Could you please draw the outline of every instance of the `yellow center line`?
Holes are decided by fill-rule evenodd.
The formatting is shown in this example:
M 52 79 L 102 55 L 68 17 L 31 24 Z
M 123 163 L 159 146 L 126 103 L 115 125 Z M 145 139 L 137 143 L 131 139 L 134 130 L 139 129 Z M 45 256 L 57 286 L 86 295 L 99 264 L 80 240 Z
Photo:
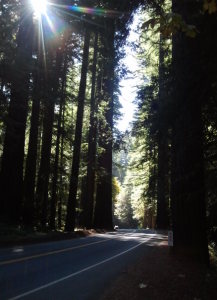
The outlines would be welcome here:
M 52 251 L 35 255 L 19 258 L 9 260 L 1 262 L 0 261 L 0 266 L 14 263 L 21 262 L 33 259 L 47 256 L 55 254 L 63 253 L 64 252 L 68 252 L 75 249 L 82 248 L 87 246 L 101 243 L 106 242 L 112 239 L 104 239 L 106 240 L 96 241 L 98 242 L 89 243 L 77 246 L 72 247 L 59 250 Z

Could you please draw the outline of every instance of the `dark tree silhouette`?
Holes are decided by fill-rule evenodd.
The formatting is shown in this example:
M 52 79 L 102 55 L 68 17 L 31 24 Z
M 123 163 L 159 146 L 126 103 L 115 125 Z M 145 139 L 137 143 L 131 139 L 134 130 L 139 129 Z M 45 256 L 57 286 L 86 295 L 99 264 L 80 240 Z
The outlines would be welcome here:
M 1 206 L 1 215 L 3 220 L 12 223 L 19 223 L 21 216 L 21 210 L 23 191 L 23 172 L 24 152 L 25 134 L 27 115 L 29 92 L 29 83 L 32 61 L 32 45 L 33 31 L 32 16 L 31 14 L 25 15 L 25 10 L 28 4 L 26 1 L 22 1 L 22 12 L 20 20 L 19 29 L 17 35 L 17 50 L 14 65 L 14 69 L 11 87 L 11 93 L 9 109 L 7 120 L 1 168 L 0 179 L 0 193 L 2 205 Z
M 48 219 L 48 187 L 50 171 L 51 148 L 52 144 L 53 123 L 54 119 L 54 113 L 55 103 L 58 96 L 59 83 L 59 79 L 62 60 L 62 56 L 61 52 L 57 50 L 56 56 L 56 60 L 50 59 L 50 72 L 52 72 L 52 75 L 46 77 L 45 82 L 45 89 L 46 93 L 44 95 L 44 108 L 43 131 L 40 165 L 37 184 L 36 197 L 38 213 L 38 220 L 42 227 L 46 226 Z
M 62 130 L 63 108 L 64 110 L 65 94 L 66 77 L 67 65 L 67 53 L 65 53 L 63 69 L 61 73 L 61 81 L 62 79 L 61 85 L 60 100 L 59 107 L 59 111 L 57 125 L 57 134 L 56 141 L 54 167 L 52 183 L 52 192 L 51 196 L 50 213 L 50 221 L 49 219 L 50 227 L 51 229 L 55 229 L 56 226 L 55 221 L 56 215 L 57 195 L 57 190 L 58 172 L 59 160 L 60 146 L 60 142 Z M 58 52 L 62 52 L 64 51 L 64 47 L 62 47 L 57 50 Z
M 94 216 L 94 227 L 99 228 L 105 228 L 109 229 L 113 228 L 112 217 L 112 144 L 113 134 L 112 136 L 113 128 L 113 103 L 114 81 L 114 61 L 115 57 L 114 48 L 114 36 L 115 30 L 114 25 L 114 21 L 115 20 L 111 19 L 106 21 L 105 25 L 106 31 L 102 38 L 103 43 L 107 46 L 104 49 L 103 74 L 102 93 L 107 104 L 105 115 L 106 124 L 104 129 L 102 123 L 101 126 L 102 128 L 99 127 L 99 131 L 102 133 L 99 135 L 99 147 L 102 148 L 102 152 L 99 156 L 98 161 L 98 168 L 99 170 L 96 194 L 96 200 Z M 102 134 L 103 132 L 107 134 Z
M 78 100 L 77 116 L 76 123 L 75 136 L 73 156 L 72 167 L 71 171 L 70 184 L 68 200 L 66 221 L 65 228 L 66 231 L 73 231 L 75 226 L 75 220 L 76 206 L 77 202 L 76 202 L 78 183 L 79 166 L 80 160 L 81 141 L 82 135 L 83 116 L 84 110 L 84 106 L 86 86 L 87 72 L 88 67 L 89 51 L 90 36 L 90 32 L 88 28 L 86 28 L 85 31 L 84 46 L 83 50 L 82 65 L 80 82 Z
M 41 59 L 40 54 L 36 62 L 35 70 L 33 80 L 32 108 L 30 130 L 28 149 L 25 172 L 24 183 L 23 208 L 23 222 L 25 226 L 30 227 L 34 226 L 35 218 L 34 210 L 35 208 L 34 198 L 35 188 L 36 167 L 37 159 L 38 134 L 40 111 L 41 83 L 42 83 L 41 79 L 43 76 L 40 71 L 42 71 L 40 68 Z
M 203 129 L 201 109 L 205 87 L 203 84 L 200 68 L 201 53 L 200 51 L 201 35 L 197 34 L 195 38 L 188 37 L 185 33 L 180 32 L 173 36 L 173 67 L 174 83 L 173 92 L 175 112 L 173 127 L 173 141 L 172 145 L 173 149 L 172 162 L 172 193 L 171 197 L 172 201 L 173 226 L 174 230 L 174 244 L 175 250 L 189 253 L 204 262 L 208 262 L 208 250 L 206 234 L 206 224 L 205 217 L 206 213 L 205 198 L 204 165 L 203 140 Z M 180 14 L 187 23 L 194 24 L 200 29 L 202 18 L 200 10 L 201 1 L 185 1 L 173 0 L 173 12 Z
M 93 224 L 93 219 L 94 197 L 95 182 L 96 162 L 96 142 L 97 120 L 97 116 L 96 118 L 98 104 L 96 102 L 96 69 L 97 65 L 98 43 L 98 31 L 95 35 L 94 46 L 94 53 L 92 69 L 92 78 L 90 112 L 90 124 L 88 142 L 87 168 L 87 173 L 86 184 L 83 191 L 84 203 L 84 226 L 87 228 L 91 228 Z

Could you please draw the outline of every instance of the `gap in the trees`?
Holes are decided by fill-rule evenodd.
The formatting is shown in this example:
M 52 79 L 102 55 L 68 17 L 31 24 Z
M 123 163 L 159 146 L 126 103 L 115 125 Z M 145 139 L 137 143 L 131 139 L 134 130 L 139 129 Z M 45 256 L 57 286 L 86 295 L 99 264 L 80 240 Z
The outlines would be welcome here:
M 127 184 L 127 180 L 129 173 L 130 139 L 134 117 L 137 108 L 136 101 L 137 94 L 139 85 L 141 85 L 141 75 L 139 71 L 138 49 L 140 36 L 142 12 L 138 9 L 134 14 L 132 23 L 130 26 L 129 34 L 124 47 L 125 57 L 120 61 L 120 65 L 127 69 L 124 77 L 122 77 L 119 84 L 120 92 L 119 100 L 122 107 L 120 111 L 122 115 L 116 124 L 116 128 L 120 131 L 123 138 L 119 150 L 113 152 L 113 195 L 114 207 L 113 211 L 114 219 L 114 225 L 119 226 L 119 228 L 137 228 L 140 224 L 135 218 L 135 214 L 132 208 L 131 199 L 129 192 L 129 188 Z
M 118 130 L 123 131 L 130 130 L 131 126 L 130 124 L 133 120 L 133 116 L 136 108 L 136 106 L 134 102 L 136 97 L 137 89 L 140 79 L 138 71 L 139 66 L 138 65 L 138 61 L 136 57 L 137 55 L 135 46 L 139 44 L 139 26 L 141 14 L 138 10 L 134 16 L 132 24 L 130 27 L 129 35 L 126 42 L 125 48 L 126 56 L 122 59 L 120 63 L 127 68 L 127 72 L 126 76 L 121 79 L 119 84 L 120 88 L 120 93 L 119 100 L 122 106 L 121 111 L 122 115 L 121 119 L 117 122 L 117 126 Z

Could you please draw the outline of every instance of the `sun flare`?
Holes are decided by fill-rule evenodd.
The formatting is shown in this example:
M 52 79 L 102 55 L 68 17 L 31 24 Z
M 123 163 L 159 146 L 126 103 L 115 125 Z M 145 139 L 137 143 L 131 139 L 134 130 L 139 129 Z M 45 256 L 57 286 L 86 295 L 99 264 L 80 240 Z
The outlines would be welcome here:
M 45 15 L 46 13 L 47 5 L 47 1 L 45 0 L 31 0 L 31 1 L 35 15 L 38 17 L 42 16 L 40 15 Z

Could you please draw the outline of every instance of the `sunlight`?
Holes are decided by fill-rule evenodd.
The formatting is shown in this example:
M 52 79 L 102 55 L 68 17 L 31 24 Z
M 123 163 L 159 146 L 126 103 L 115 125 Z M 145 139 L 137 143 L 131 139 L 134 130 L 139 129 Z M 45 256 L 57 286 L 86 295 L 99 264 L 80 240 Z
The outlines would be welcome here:
M 39 46 L 39 52 L 42 51 L 43 60 L 45 69 L 46 71 L 46 50 L 45 41 L 47 34 L 49 31 L 48 27 L 50 28 L 52 33 L 56 35 L 56 31 L 54 25 L 51 20 L 49 15 L 48 17 L 47 7 L 49 3 L 45 0 L 30 0 L 32 8 L 33 8 L 35 18 L 37 21 L 38 28 Z
M 40 18 L 42 16 L 40 15 L 45 15 L 46 13 L 47 5 L 47 1 L 45 0 L 31 0 L 32 5 L 34 10 L 35 15 Z
M 120 81 L 120 87 L 121 95 L 119 96 L 119 100 L 122 106 L 121 111 L 123 115 L 121 119 L 117 123 L 117 128 L 123 132 L 130 129 L 130 125 L 133 120 L 135 109 L 136 111 L 136 106 L 134 103 L 137 93 L 137 87 L 140 83 L 140 77 L 137 71 L 139 67 L 138 64 L 135 51 L 129 44 L 138 42 L 139 38 L 139 32 L 137 28 L 140 21 L 140 12 L 134 15 L 134 20 L 132 24 L 128 39 L 128 43 L 125 47 L 126 53 L 126 57 L 122 61 L 123 65 L 127 66 L 128 70 L 128 76 Z

